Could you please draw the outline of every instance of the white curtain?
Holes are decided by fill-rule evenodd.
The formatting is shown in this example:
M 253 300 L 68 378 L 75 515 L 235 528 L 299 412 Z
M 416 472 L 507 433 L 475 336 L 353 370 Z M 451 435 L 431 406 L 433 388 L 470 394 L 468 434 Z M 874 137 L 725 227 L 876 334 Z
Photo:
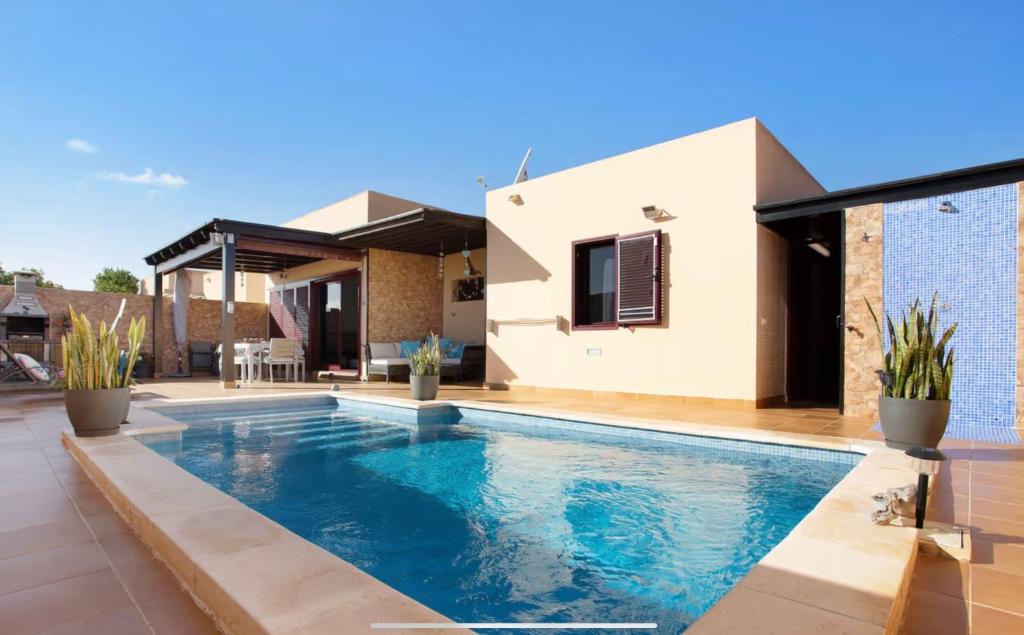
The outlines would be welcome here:
M 187 270 L 182 269 L 175 272 L 175 281 L 172 310 L 173 324 L 173 329 L 178 350 L 184 352 L 187 339 L 187 327 L 188 309 L 191 286 L 191 280 Z

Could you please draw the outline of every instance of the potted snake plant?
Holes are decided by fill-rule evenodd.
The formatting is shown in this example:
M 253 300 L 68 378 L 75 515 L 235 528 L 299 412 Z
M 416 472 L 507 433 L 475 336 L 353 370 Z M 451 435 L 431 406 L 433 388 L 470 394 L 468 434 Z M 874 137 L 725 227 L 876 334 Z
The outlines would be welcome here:
M 122 300 L 118 314 L 110 328 L 103 322 L 95 330 L 85 314 L 78 314 L 69 306 L 71 329 L 62 336 L 62 370 L 58 380 L 64 391 L 65 406 L 76 436 L 91 437 L 117 434 L 121 423 L 127 419 L 130 406 L 130 386 L 133 382 L 132 374 L 145 332 L 145 318 L 132 319 L 128 331 L 128 347 L 126 351 L 119 349 L 116 328 L 124 310 L 126 301 Z
M 903 313 L 900 325 L 894 325 L 892 318 L 886 315 L 886 325 L 890 346 L 886 352 L 880 322 L 869 302 L 865 301 L 874 320 L 880 343 L 883 369 L 878 372 L 882 385 L 882 392 L 879 399 L 879 416 L 887 447 L 906 450 L 915 447 L 937 447 L 943 436 L 947 425 L 951 405 L 950 398 L 954 369 L 954 349 L 945 350 L 959 323 L 954 323 L 938 337 L 937 293 L 935 294 L 926 318 L 917 300 Z
M 418 400 L 432 400 L 436 398 L 439 386 L 442 353 L 439 342 L 439 338 L 432 333 L 423 345 L 418 348 L 416 352 L 409 357 L 410 369 L 410 385 L 412 398 Z

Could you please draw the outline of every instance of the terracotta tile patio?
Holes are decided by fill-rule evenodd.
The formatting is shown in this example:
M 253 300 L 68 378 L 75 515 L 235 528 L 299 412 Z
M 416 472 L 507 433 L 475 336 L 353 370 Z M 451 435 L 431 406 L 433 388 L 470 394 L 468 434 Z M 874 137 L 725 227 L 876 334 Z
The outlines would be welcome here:
M 60 445 L 58 432 L 67 425 L 56 395 L 0 394 L 0 611 L 6 632 L 191 633 L 216 632 L 208 617 L 183 592 L 164 567 L 138 541 Z M 917 562 L 902 633 L 1024 633 L 1024 447 L 952 440 L 943 446 L 951 458 L 938 482 L 930 509 L 932 519 L 972 526 L 973 559 L 969 566 L 925 554 Z M 644 402 L 618 397 L 565 395 L 531 391 L 493 391 L 470 385 L 442 386 L 440 398 L 514 404 L 580 412 L 615 414 L 850 439 L 879 439 L 870 422 L 842 417 L 833 410 L 811 408 L 746 410 Z M 136 388 L 135 400 L 231 397 L 215 380 L 157 381 Z M 386 396 L 408 396 L 407 384 L 344 383 L 342 388 Z M 267 384 L 238 392 L 281 394 L 326 388 L 324 384 Z
M 60 444 L 60 430 L 67 425 L 52 400 L 30 395 L 0 395 L 0 631 L 7 635 L 27 633 L 95 634 L 200 634 L 217 632 L 211 621 L 182 590 L 170 573 L 138 540 Z

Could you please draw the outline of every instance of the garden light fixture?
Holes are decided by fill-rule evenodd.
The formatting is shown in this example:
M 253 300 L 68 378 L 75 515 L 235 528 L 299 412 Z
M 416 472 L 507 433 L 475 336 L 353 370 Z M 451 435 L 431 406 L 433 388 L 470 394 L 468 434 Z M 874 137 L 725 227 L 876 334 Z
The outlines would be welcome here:
M 904 452 L 911 460 L 911 466 L 918 474 L 916 513 L 916 521 L 915 526 L 919 529 L 923 528 L 926 512 L 929 478 L 937 474 L 941 463 L 947 459 L 946 455 L 936 448 L 920 447 L 913 447 Z

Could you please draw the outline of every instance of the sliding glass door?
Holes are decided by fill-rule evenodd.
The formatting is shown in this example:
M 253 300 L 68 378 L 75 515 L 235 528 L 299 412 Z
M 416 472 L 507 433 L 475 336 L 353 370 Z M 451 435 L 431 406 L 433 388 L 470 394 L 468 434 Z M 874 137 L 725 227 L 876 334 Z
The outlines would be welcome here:
M 316 290 L 316 316 L 317 320 L 315 352 L 317 370 L 334 371 L 342 371 L 346 370 L 359 371 L 359 328 L 360 308 L 359 271 L 339 277 L 314 283 Z

